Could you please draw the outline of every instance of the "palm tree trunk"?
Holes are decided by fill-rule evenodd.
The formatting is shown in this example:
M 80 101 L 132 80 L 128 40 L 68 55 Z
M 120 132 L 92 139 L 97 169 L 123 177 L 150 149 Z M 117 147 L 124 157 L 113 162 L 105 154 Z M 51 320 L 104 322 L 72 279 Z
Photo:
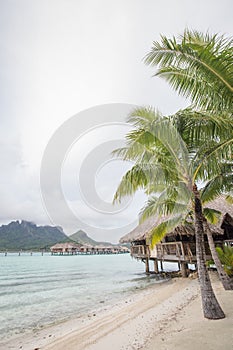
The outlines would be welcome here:
M 209 245 L 211 253 L 213 259 L 219 275 L 219 277 L 223 286 L 225 290 L 233 290 L 233 284 L 231 281 L 231 280 L 225 271 L 221 263 L 217 253 L 211 231 L 210 232 L 209 226 L 205 218 L 203 222 L 204 226 L 205 232 L 207 235 Z
M 209 275 L 207 270 L 206 263 L 205 255 L 204 238 L 203 217 L 202 210 L 202 206 L 199 192 L 195 183 L 193 187 L 193 191 L 195 202 L 195 225 L 196 247 L 196 251 L 198 272 L 201 294 L 204 317 L 210 319 L 221 319 L 225 317 L 225 315 L 219 304 L 213 291 Z

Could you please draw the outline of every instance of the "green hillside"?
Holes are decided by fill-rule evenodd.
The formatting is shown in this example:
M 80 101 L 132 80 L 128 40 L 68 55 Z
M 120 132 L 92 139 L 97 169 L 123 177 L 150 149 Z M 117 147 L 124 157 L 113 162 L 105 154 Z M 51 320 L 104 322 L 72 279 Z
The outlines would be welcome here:
M 112 243 L 108 242 L 102 242 L 96 241 L 89 237 L 84 231 L 80 230 L 79 231 L 75 233 L 68 237 L 72 240 L 81 244 L 86 244 L 94 246 L 98 245 L 109 246 L 113 245 Z
M 23 249 L 24 250 L 34 250 L 49 249 L 53 245 L 59 242 L 71 241 L 64 233 L 62 228 L 58 227 L 48 226 L 38 226 L 31 222 L 26 221 L 22 220 L 22 222 L 16 221 L 11 222 L 7 225 L 0 226 L 0 251 L 7 250 L 12 250 L 14 251 Z

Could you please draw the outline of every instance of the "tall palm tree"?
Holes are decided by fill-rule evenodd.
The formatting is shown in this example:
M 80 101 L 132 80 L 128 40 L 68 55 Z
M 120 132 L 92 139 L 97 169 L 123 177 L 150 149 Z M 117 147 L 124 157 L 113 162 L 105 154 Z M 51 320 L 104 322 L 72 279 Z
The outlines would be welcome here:
M 219 305 L 213 292 L 205 263 L 204 238 L 204 221 L 200 189 L 197 185 L 199 180 L 208 181 L 217 176 L 221 175 L 220 168 L 227 163 L 232 160 L 232 149 L 233 139 L 232 130 L 233 84 L 233 67 L 232 40 L 217 35 L 203 34 L 196 31 L 185 30 L 184 34 L 180 37 L 171 39 L 161 36 L 161 43 L 154 42 L 151 51 L 146 57 L 146 63 L 159 68 L 156 75 L 165 78 L 175 90 L 184 96 L 190 98 L 193 105 L 189 111 L 182 111 L 170 120 L 154 113 L 151 109 L 140 109 L 132 113 L 130 120 L 136 128 L 132 133 L 127 135 L 128 144 L 126 148 L 116 152 L 125 159 L 136 161 L 134 167 L 124 176 L 116 193 L 115 200 L 119 199 L 122 195 L 133 194 L 139 187 L 144 188 L 147 194 L 156 193 L 150 200 L 142 215 L 150 215 L 154 210 L 167 213 L 171 212 L 173 217 L 164 222 L 155 229 L 157 239 L 180 222 L 187 207 L 188 202 L 192 199 L 195 221 L 197 261 L 204 316 L 212 319 L 225 317 Z M 181 132 L 182 138 L 178 137 Z
M 169 38 L 161 36 L 161 42 L 154 42 L 150 52 L 146 55 L 145 62 L 150 65 L 157 67 L 156 75 L 167 80 L 172 87 L 180 94 L 191 99 L 194 108 L 199 111 L 202 118 L 209 114 L 216 117 L 212 125 L 207 124 L 211 133 L 215 133 L 215 139 L 219 137 L 219 133 L 221 133 L 221 127 L 216 130 L 216 125 L 221 124 L 221 119 L 227 115 L 232 118 L 233 96 L 233 42 L 231 38 L 227 38 L 216 34 L 203 33 L 186 29 L 182 35 L 177 38 Z M 222 152 L 225 147 L 232 150 L 233 138 L 232 131 L 224 140 L 223 144 L 218 144 L 214 152 L 212 146 L 206 153 L 206 157 L 202 157 L 202 161 L 200 164 L 204 172 L 209 163 L 213 164 L 213 157 L 216 157 L 215 165 L 217 169 L 221 166 L 218 157 L 218 151 Z M 208 223 L 204 219 L 204 223 L 210 247 L 213 249 L 212 254 L 215 258 L 215 262 L 224 285 L 227 289 L 231 288 L 217 255 L 214 249 L 212 237 L 208 228 Z M 212 182 L 212 197 L 217 195 L 216 190 L 218 191 L 222 184 L 222 171 L 219 171 L 217 176 Z M 198 140 L 199 134 L 205 132 L 208 138 L 208 133 L 196 126 L 188 130 L 189 136 Z M 228 177 L 226 181 L 232 185 L 232 181 L 230 182 Z M 196 172 L 201 172 L 198 166 Z M 208 187 L 206 193 L 211 193 Z M 206 166 L 202 164 L 203 160 Z
M 224 314 L 219 305 L 212 289 L 205 262 L 203 216 L 202 205 L 199 191 L 196 183 L 200 177 L 204 181 L 216 174 L 219 168 L 215 168 L 215 158 L 209 155 L 209 159 L 208 166 L 205 166 L 205 153 L 203 149 L 203 143 L 199 142 L 199 148 L 197 153 L 197 140 L 195 140 L 194 147 L 189 143 L 185 143 L 189 138 L 189 125 L 185 124 L 184 112 L 181 117 L 177 114 L 175 118 L 166 118 L 153 111 L 153 109 L 139 108 L 132 112 L 129 121 L 136 128 L 126 136 L 128 142 L 126 147 L 115 152 L 125 160 L 133 160 L 136 164 L 124 175 L 115 195 L 115 201 L 120 199 L 123 195 L 131 195 L 139 188 L 143 188 L 147 194 L 157 194 L 150 199 L 147 207 L 143 212 L 142 217 L 146 217 L 155 213 L 166 214 L 173 214 L 170 218 L 154 229 L 154 236 L 158 241 L 167 232 L 179 224 L 183 219 L 183 215 L 186 210 L 191 198 L 195 215 L 196 248 L 197 252 L 197 261 L 204 316 L 211 319 L 223 318 Z M 211 145 L 214 153 L 217 149 L 218 158 L 223 157 L 226 151 L 226 147 L 219 147 L 224 141 L 223 134 L 220 139 L 216 140 L 212 137 L 209 141 Z M 209 127 L 205 128 L 209 133 Z M 207 140 L 202 136 L 201 140 Z M 231 118 L 227 121 L 233 122 Z M 184 139 L 179 135 L 184 135 Z M 209 160 L 213 160 L 211 165 Z

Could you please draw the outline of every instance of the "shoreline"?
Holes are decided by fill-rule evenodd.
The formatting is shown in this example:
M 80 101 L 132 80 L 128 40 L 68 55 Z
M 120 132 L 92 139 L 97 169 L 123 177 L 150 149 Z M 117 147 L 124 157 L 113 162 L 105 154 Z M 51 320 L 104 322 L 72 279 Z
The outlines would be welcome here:
M 221 348 L 228 350 L 233 349 L 233 336 L 232 332 L 233 316 L 233 291 L 224 291 L 215 273 L 211 273 L 214 289 L 226 315 L 225 319 L 212 321 L 205 319 L 202 314 L 199 288 L 197 279 L 184 278 L 175 278 L 163 283 L 154 285 L 118 302 L 112 307 L 108 307 L 104 310 L 89 314 L 84 318 L 71 319 L 63 323 L 48 327 L 4 344 L 0 344 L 0 349 L 23 350 L 62 350 L 66 348 L 70 350 L 103 350 L 111 348 L 111 350 L 154 350 L 155 346 L 161 350 L 177 350 L 189 348 L 189 350 L 203 349 L 210 350 Z
M 46 338 L 51 338 L 51 332 L 54 339 L 58 336 L 65 335 L 75 328 L 84 324 L 89 323 L 90 320 L 94 320 L 96 316 L 104 315 L 114 310 L 118 310 L 133 301 L 140 299 L 154 289 L 163 284 L 166 284 L 170 282 L 171 278 L 169 272 L 168 276 L 153 276 L 155 280 L 142 287 L 135 287 L 135 289 L 129 290 L 126 292 L 122 292 L 121 297 L 117 297 L 108 299 L 104 297 L 93 306 L 80 314 L 74 314 L 53 321 L 53 322 L 37 326 L 39 327 L 33 328 L 23 329 L 22 333 L 14 334 L 10 335 L 4 339 L 0 339 L 0 349 L 27 349 L 27 343 L 30 350 L 31 350 L 31 344 L 35 338 L 44 339 L 39 341 L 41 345 L 47 344 Z M 144 278 L 145 274 L 143 274 Z
M 175 278 L 149 286 L 142 290 L 137 290 L 135 294 L 123 298 L 114 305 L 103 306 L 103 308 L 96 308 L 95 312 L 89 312 L 83 317 L 72 318 L 64 322 L 57 323 L 53 325 L 25 334 L 16 337 L 8 341 L 0 343 L 0 349 L 9 349 L 16 350 L 21 349 L 25 350 L 40 349 L 53 349 L 53 343 L 56 342 L 54 349 L 64 348 L 63 339 L 74 338 L 74 349 L 84 349 L 92 343 L 104 335 L 111 332 L 132 319 L 151 309 L 154 304 L 158 304 L 170 297 L 173 293 L 173 290 L 181 290 L 192 281 L 180 278 Z M 82 342 L 77 343 L 75 339 L 77 336 L 79 340 L 82 336 Z M 93 332 L 93 341 L 89 340 Z M 71 344 L 68 349 L 72 349 Z M 145 304 L 145 298 L 147 301 Z M 61 342 L 61 348 L 59 344 Z

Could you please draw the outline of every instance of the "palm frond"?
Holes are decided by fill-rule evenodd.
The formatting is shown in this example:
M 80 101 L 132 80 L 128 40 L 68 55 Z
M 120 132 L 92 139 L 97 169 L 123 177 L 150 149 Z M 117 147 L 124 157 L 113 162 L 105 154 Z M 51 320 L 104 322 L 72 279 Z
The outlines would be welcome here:
M 227 273 L 229 276 L 233 276 L 233 247 L 225 246 L 224 245 L 223 249 L 219 247 L 216 248 L 216 250 L 218 254 L 220 260 L 224 267 L 224 269 Z
M 204 204 L 218 197 L 222 194 L 229 193 L 232 191 L 233 185 L 233 179 L 232 166 L 228 166 L 227 164 L 223 167 L 221 167 L 221 172 L 215 176 L 210 180 L 207 183 L 201 192 L 201 199 L 203 204 Z M 228 169 L 228 171 L 224 171 L 224 168 L 229 168 Z
M 157 110 L 155 110 L 155 108 L 151 106 L 147 106 L 145 107 L 137 107 L 132 110 L 129 115 L 127 119 L 127 122 L 137 128 L 141 129 L 146 129 L 148 125 L 151 125 L 151 123 L 155 123 L 159 121 L 165 117 Z
M 178 215 L 180 216 L 173 217 L 165 221 L 164 221 L 150 231 L 150 238 L 151 246 L 152 248 L 165 237 L 165 235 L 175 229 L 183 220 L 183 216 L 182 215 Z
M 126 173 L 123 177 L 116 191 L 114 196 L 113 203 L 115 203 L 120 202 L 122 197 L 126 196 L 130 196 L 135 193 L 138 189 L 142 188 L 142 189 L 146 187 L 148 184 L 148 180 L 150 179 L 146 173 L 141 166 L 136 164 L 128 171 Z
M 191 193 L 188 189 L 186 185 L 182 183 L 178 183 L 176 187 L 174 182 L 170 182 L 165 185 L 163 189 L 159 193 L 151 195 L 145 205 L 142 209 L 140 213 L 140 223 L 141 223 L 150 217 L 155 215 L 160 216 L 168 216 L 180 214 L 185 215 L 188 213 L 190 207 Z
M 227 203 L 232 204 L 233 204 L 233 192 L 231 191 L 232 194 L 230 194 L 226 195 L 225 200 L 226 198 Z
M 196 107 L 212 110 L 219 110 L 219 109 L 232 111 L 233 102 L 232 98 L 233 90 L 233 72 L 232 39 L 227 39 L 223 36 L 206 34 L 203 34 L 197 31 L 185 30 L 184 34 L 177 39 L 174 37 L 170 39 L 161 35 L 161 42 L 154 42 L 151 50 L 147 55 L 145 59 L 146 63 L 152 66 L 159 66 L 156 75 L 163 77 L 168 80 L 173 88 L 185 97 L 189 97 Z
M 181 203 L 178 201 L 173 200 L 168 198 L 162 198 L 162 195 L 158 198 L 153 196 L 151 196 L 148 200 L 146 204 L 140 213 L 140 223 L 144 222 L 144 221 L 150 217 L 155 215 L 160 216 L 168 216 L 186 213 L 187 211 L 187 204 Z
M 217 174 L 221 174 L 222 165 L 224 161 L 226 162 L 229 160 L 233 159 L 233 136 L 220 142 L 214 142 L 211 146 L 211 144 L 204 146 L 200 147 L 197 153 L 193 162 L 194 169 L 195 169 L 193 177 L 195 179 L 200 178 L 205 181 L 210 179 L 212 177 L 216 176 Z
M 205 144 L 211 141 L 219 142 L 224 139 L 232 137 L 233 122 L 232 113 L 228 113 L 221 111 L 221 113 L 210 113 L 210 111 L 196 111 L 191 107 L 182 110 L 178 111 L 175 115 L 170 116 L 171 120 L 172 120 L 174 125 L 177 129 L 184 140 L 189 150 L 193 150 L 195 151 L 199 148 L 201 144 Z
M 212 224 L 217 224 L 221 216 L 221 212 L 217 210 L 210 208 L 205 207 L 203 210 L 203 214 L 206 219 Z
M 159 147 L 159 146 L 165 148 L 172 158 L 178 171 L 182 174 L 187 177 L 188 175 L 187 173 L 188 169 L 187 165 L 188 159 L 188 155 L 186 146 L 179 133 L 169 118 L 162 116 L 158 111 L 156 112 L 150 107 L 148 108 L 137 108 L 131 112 L 128 121 L 134 124 L 135 128 L 133 131 L 128 133 L 126 137 L 131 147 L 136 143 L 143 144 L 144 147 L 152 148 L 152 150 Z

